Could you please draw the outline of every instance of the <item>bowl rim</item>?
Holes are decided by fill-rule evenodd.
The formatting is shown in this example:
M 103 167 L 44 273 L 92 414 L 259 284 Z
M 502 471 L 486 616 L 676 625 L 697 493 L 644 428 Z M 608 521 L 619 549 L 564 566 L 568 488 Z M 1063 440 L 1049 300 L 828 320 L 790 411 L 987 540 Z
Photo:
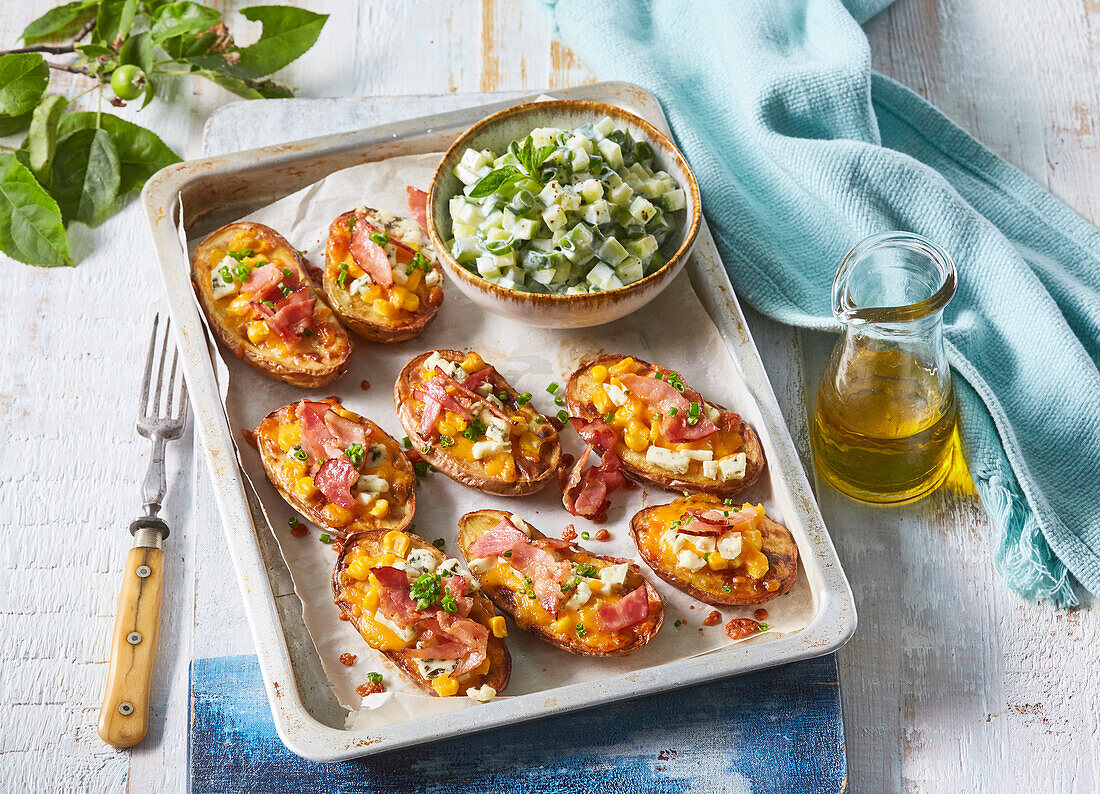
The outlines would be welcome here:
M 433 174 L 428 193 L 426 226 L 437 256 L 452 274 L 474 287 L 501 298 L 518 298 L 532 302 L 558 306 L 583 303 L 609 296 L 621 297 L 665 279 L 690 251 L 697 235 L 701 220 L 701 202 L 697 180 L 686 158 L 672 140 L 648 121 L 616 105 L 590 100 L 551 99 L 530 101 L 509 107 L 481 119 L 457 137 L 444 154 Z M 554 109 L 589 110 L 604 115 L 624 119 L 638 127 L 672 157 L 686 177 L 686 186 L 692 197 L 692 210 L 689 226 L 680 245 L 660 269 L 628 285 L 605 291 L 572 295 L 530 292 L 502 287 L 470 272 L 452 256 L 437 230 L 435 222 L 434 203 L 448 163 L 457 152 L 464 151 L 469 140 L 484 130 L 510 117 L 526 115 L 547 108 Z

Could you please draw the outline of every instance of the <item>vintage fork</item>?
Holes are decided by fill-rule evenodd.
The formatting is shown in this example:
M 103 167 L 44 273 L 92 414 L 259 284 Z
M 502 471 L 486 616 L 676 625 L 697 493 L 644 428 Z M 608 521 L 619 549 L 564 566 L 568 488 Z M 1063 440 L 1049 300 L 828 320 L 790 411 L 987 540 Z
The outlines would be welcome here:
M 182 433 L 188 408 L 186 383 L 180 374 L 177 395 L 177 373 L 178 353 L 170 340 L 170 319 L 164 323 L 161 342 L 158 347 L 159 313 L 155 318 L 145 366 L 137 423 L 138 432 L 153 442 L 153 451 L 143 489 L 144 515 L 134 520 L 129 528 L 134 540 L 126 565 L 113 634 L 106 694 L 100 711 L 98 733 L 106 743 L 119 748 L 131 747 L 141 741 L 147 733 L 150 684 L 156 649 L 164 578 L 163 540 L 169 535 L 169 526 L 158 516 L 166 491 L 164 458 L 166 442 L 179 438 Z M 170 352 L 171 362 L 166 374 L 166 363 Z

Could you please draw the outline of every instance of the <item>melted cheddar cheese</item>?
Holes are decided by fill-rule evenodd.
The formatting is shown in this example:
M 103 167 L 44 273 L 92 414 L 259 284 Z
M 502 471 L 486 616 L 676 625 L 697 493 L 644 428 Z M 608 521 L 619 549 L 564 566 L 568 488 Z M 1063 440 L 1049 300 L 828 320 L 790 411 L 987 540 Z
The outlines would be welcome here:
M 493 384 L 492 394 L 506 393 L 509 398 L 502 409 L 511 422 L 507 425 L 508 449 L 479 456 L 481 450 L 475 445 L 486 440 L 490 424 L 486 410 L 478 421 L 485 426 L 479 434 L 470 431 L 470 422 L 454 412 L 447 410 L 442 411 L 435 425 L 437 446 L 475 470 L 493 479 L 510 483 L 518 479 L 520 472 L 516 457 L 522 457 L 525 464 L 534 465 L 539 462 L 546 444 L 553 443 L 553 432 L 541 437 L 536 431 L 541 426 L 552 430 L 552 425 L 528 404 L 516 405 L 515 396 L 495 373 L 489 382 Z M 475 352 L 471 352 L 457 365 L 468 376 L 485 368 L 488 364 Z M 427 384 L 435 375 L 435 371 L 422 368 L 420 374 L 421 382 Z M 423 410 L 423 403 L 413 397 L 412 401 L 417 415 Z M 447 386 L 448 393 L 455 391 L 454 386 Z
M 219 297 L 211 293 L 214 306 L 223 325 L 261 350 L 281 358 L 298 356 L 311 359 L 324 359 L 322 352 L 338 345 L 343 349 L 347 344 L 331 310 L 320 301 L 315 304 L 313 314 L 313 328 L 295 344 L 289 345 L 272 329 L 252 304 L 252 295 L 242 289 L 245 278 L 235 273 L 232 293 Z M 299 283 L 304 286 L 309 284 L 308 276 L 301 270 L 293 252 L 281 245 L 277 245 L 259 229 L 244 227 L 235 232 L 225 247 L 213 246 L 207 255 L 205 281 L 209 285 L 212 273 L 228 266 L 227 257 L 233 262 L 232 271 L 238 264 L 253 270 L 267 264 L 274 264 L 281 270 L 290 270 L 297 274 Z M 229 251 L 237 253 L 251 249 L 252 255 L 230 258 Z
M 611 587 L 597 578 L 586 577 L 581 580 L 591 591 L 591 596 L 579 608 L 568 609 L 568 598 L 559 609 L 557 616 L 552 615 L 535 599 L 527 577 L 507 562 L 506 558 L 498 557 L 496 564 L 486 570 L 479 578 L 479 585 L 484 589 L 499 587 L 513 592 L 514 612 L 513 616 L 518 626 L 524 630 L 536 627 L 566 639 L 572 644 L 581 644 L 599 651 L 613 650 L 630 644 L 641 630 L 648 628 L 648 621 L 613 632 L 600 631 L 597 614 L 600 607 L 618 600 L 643 583 L 633 579 L 621 586 Z M 543 546 L 545 550 L 568 562 L 589 565 L 598 570 L 618 564 L 581 551 L 562 556 L 551 547 Z M 571 589 L 566 595 L 572 595 L 575 590 Z
M 406 630 L 407 636 L 402 636 L 378 611 L 381 587 L 372 569 L 380 567 L 406 567 L 404 561 L 408 559 L 411 546 L 409 534 L 399 530 L 392 530 L 383 537 L 379 554 L 373 554 L 361 544 L 355 544 L 348 549 L 340 576 L 340 591 L 337 601 L 353 619 L 357 630 L 370 647 L 385 652 L 395 652 L 417 646 L 420 631 L 414 626 Z M 467 689 L 487 675 L 491 667 L 491 654 L 479 666 L 456 677 L 449 673 L 433 676 L 428 683 L 439 696 L 449 697 Z M 475 595 L 469 618 L 488 627 L 492 636 L 500 637 L 498 624 L 487 608 L 483 599 Z M 409 567 L 410 579 L 415 579 L 415 571 Z
M 725 503 L 719 497 L 703 494 L 698 494 L 646 510 L 639 517 L 637 540 L 644 557 L 656 567 L 675 572 L 677 576 L 710 592 L 731 592 L 759 586 L 767 589 L 776 583 L 765 579 L 770 568 L 769 559 L 763 551 L 764 540 L 762 524 L 765 513 L 762 506 L 746 504 L 739 508 Z M 713 536 L 701 537 L 678 532 L 677 528 L 694 519 L 687 512 L 693 509 L 734 513 L 740 510 L 753 510 L 756 515 L 751 521 L 721 534 L 717 539 Z M 727 535 L 736 536 L 737 554 L 730 560 L 717 549 Z M 689 552 L 690 567 L 682 565 L 684 551 Z
M 713 461 L 729 458 L 743 451 L 744 443 L 740 434 L 720 428 L 717 432 L 702 440 L 678 442 L 669 441 L 660 434 L 661 424 L 667 417 L 659 416 L 657 410 L 625 389 L 619 376 L 633 374 L 652 377 L 656 372 L 666 376 L 670 371 L 659 367 L 647 367 L 629 356 L 610 366 L 598 364 L 590 368 L 589 375 L 595 386 L 586 396 L 592 405 L 619 434 L 616 452 L 622 453 L 625 449 L 644 455 L 650 447 L 658 447 L 680 453 L 686 451 L 709 452 Z M 692 458 L 684 475 L 691 477 L 703 476 L 703 461 Z M 625 399 L 620 406 L 612 397 L 612 393 Z M 700 411 L 715 410 L 708 406 L 700 407 Z
M 384 233 L 391 241 L 383 245 L 394 275 L 394 284 L 386 286 L 361 279 L 368 274 L 356 262 L 350 249 L 355 213 L 346 213 L 331 224 L 326 251 L 326 288 L 342 289 L 358 314 L 370 313 L 384 324 L 398 326 L 410 321 L 430 300 L 431 291 L 439 288 L 441 276 L 430 247 L 423 246 L 420 232 L 410 220 L 397 218 L 387 213 L 372 211 L 372 223 L 384 227 Z M 393 244 L 392 239 L 398 239 L 403 245 Z M 414 262 L 417 252 L 421 258 Z
M 386 480 L 387 488 L 383 491 L 352 491 L 357 496 L 355 509 L 350 510 L 329 501 L 317 488 L 313 478 L 309 474 L 308 464 L 289 453 L 301 443 L 301 424 L 292 410 L 278 415 L 281 420 L 272 428 L 265 430 L 279 453 L 269 464 L 281 475 L 281 480 L 298 499 L 321 512 L 329 526 L 342 529 L 353 522 L 368 527 L 376 527 L 401 510 L 413 488 L 414 473 L 395 464 L 404 460 L 395 442 L 387 438 L 384 444 L 379 437 L 381 433 L 369 428 L 367 462 L 360 471 L 360 475 Z M 362 423 L 362 417 L 335 404 L 332 409 L 347 420 Z M 385 457 L 372 465 L 370 451 L 376 444 L 385 448 Z

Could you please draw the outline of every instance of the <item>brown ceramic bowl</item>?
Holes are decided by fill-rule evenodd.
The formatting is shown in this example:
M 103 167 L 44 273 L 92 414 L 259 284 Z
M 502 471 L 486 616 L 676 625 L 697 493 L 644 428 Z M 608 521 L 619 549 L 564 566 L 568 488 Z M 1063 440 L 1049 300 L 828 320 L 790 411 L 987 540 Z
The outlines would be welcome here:
M 482 308 L 535 327 L 556 328 L 581 328 L 607 323 L 635 312 L 657 296 L 681 270 L 695 242 L 701 216 L 698 184 L 686 160 L 669 138 L 643 119 L 616 106 L 600 102 L 573 100 L 549 100 L 523 104 L 492 114 L 471 127 L 452 144 L 433 175 L 427 206 L 429 234 L 443 267 L 461 291 Z M 605 115 L 613 119 L 618 127 L 627 128 L 635 140 L 647 140 L 655 154 L 655 167 L 667 171 L 686 192 L 686 208 L 677 213 L 677 227 L 661 247 L 668 260 L 660 270 L 624 287 L 593 294 L 569 295 L 531 293 L 499 287 L 463 267 L 450 253 L 445 241 L 452 239 L 448 200 L 462 191 L 463 185 L 453 171 L 467 148 L 505 152 L 510 141 L 523 138 L 537 127 L 571 129 L 601 120 Z

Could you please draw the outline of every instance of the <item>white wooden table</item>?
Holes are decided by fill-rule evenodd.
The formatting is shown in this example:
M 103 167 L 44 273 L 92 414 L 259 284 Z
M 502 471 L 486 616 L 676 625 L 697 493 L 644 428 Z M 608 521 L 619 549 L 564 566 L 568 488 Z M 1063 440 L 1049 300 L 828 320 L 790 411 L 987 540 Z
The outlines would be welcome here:
M 186 787 L 187 670 L 195 646 L 206 656 L 249 647 L 230 565 L 219 556 L 220 531 L 203 476 L 194 477 L 189 439 L 174 446 L 166 515 L 173 527 L 150 737 L 134 752 L 117 752 L 101 744 L 95 728 L 120 577 L 129 541 L 125 528 L 138 509 L 147 448 L 133 432 L 134 397 L 151 315 L 160 304 L 161 289 L 137 205 L 96 229 L 76 228 L 70 238 L 80 267 L 53 271 L 2 263 L 7 303 L 0 317 L 0 518 L 7 534 L 0 555 L 0 791 L 180 791 Z M 852 791 L 1095 790 L 1100 786 L 1100 620 L 1092 600 L 1073 613 L 1024 602 L 1000 585 L 990 559 L 991 528 L 973 496 L 945 491 L 907 509 L 863 509 L 823 488 L 820 502 L 857 596 L 861 628 L 840 655 Z M 876 68 L 914 88 L 972 133 L 1094 222 L 1100 222 L 1100 5 L 1066 0 L 1032 3 L 1025 0 L 901 0 L 867 25 Z M 282 75 L 306 96 L 421 94 L 561 87 L 595 78 L 567 49 L 549 38 L 549 27 L 534 3 L 379 0 L 372 4 L 338 3 L 318 45 Z M 805 383 L 815 384 L 831 340 L 803 336 L 751 314 L 751 325 L 796 439 L 806 440 Z M 132 117 L 159 132 L 178 152 L 195 157 L 203 120 L 231 96 L 209 84 L 193 81 L 165 87 L 163 101 Z M 0 42 L 10 47 L 23 26 L 53 3 L 26 0 L 0 6 Z M 54 84 L 77 94 L 81 77 Z

